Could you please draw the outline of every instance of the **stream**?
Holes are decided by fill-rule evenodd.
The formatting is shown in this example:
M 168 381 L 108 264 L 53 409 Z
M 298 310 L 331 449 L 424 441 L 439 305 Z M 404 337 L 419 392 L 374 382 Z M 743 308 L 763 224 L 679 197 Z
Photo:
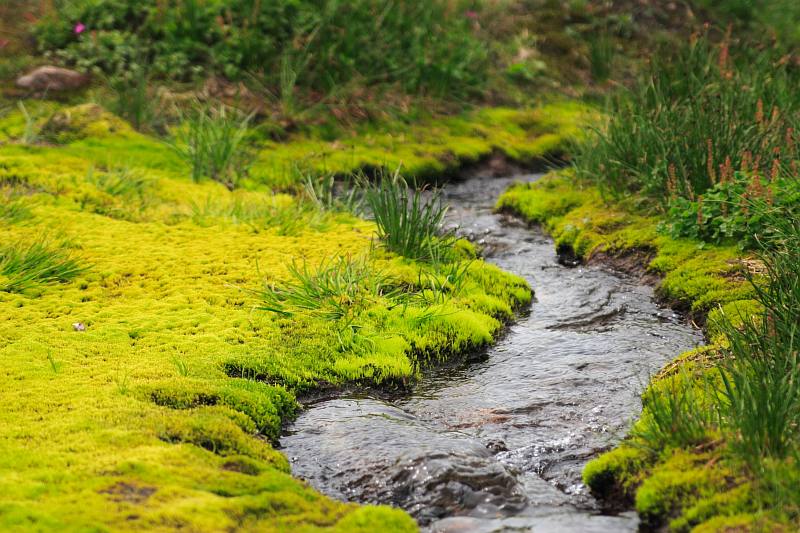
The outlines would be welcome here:
M 584 266 L 569 268 L 559 265 L 552 239 L 513 218 L 491 212 L 497 197 L 515 180 L 536 180 L 538 175 L 495 178 L 480 174 L 445 186 L 445 198 L 451 207 L 447 222 L 482 247 L 486 260 L 527 279 L 535 291 L 534 303 L 488 349 L 465 360 L 428 371 L 408 395 L 389 400 L 367 393 L 343 395 L 310 403 L 281 439 L 281 447 L 291 461 L 293 473 L 329 496 L 348 501 L 387 504 L 406 509 L 427 532 L 636 532 L 639 522 L 634 512 L 606 515 L 581 483 L 581 471 L 586 462 L 622 438 L 641 408 L 639 396 L 649 377 L 675 356 L 702 343 L 704 337 L 681 317 L 654 302 L 652 288 L 602 267 Z

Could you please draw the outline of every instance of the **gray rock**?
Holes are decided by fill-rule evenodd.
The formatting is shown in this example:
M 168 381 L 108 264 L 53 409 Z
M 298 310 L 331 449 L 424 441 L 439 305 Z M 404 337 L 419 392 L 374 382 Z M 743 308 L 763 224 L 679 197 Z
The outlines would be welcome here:
M 72 70 L 54 66 L 42 66 L 27 74 L 18 78 L 16 81 L 17 86 L 21 88 L 33 91 L 46 91 L 61 92 L 79 89 L 85 86 L 89 83 L 89 76 Z

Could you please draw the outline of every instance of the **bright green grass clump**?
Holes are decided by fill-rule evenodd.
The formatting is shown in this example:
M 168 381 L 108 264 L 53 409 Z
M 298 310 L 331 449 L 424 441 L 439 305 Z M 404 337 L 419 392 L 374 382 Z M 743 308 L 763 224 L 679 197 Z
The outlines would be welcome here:
M 52 245 L 43 240 L 37 240 L 28 244 L 21 242 L 11 245 L 0 245 L 0 291 L 9 292 L 21 292 L 41 284 L 66 282 L 74 278 L 84 270 L 80 263 L 71 257 L 69 252 L 64 244 Z
M 471 244 L 456 241 L 446 261 L 424 263 L 389 252 L 375 237 L 377 227 L 341 209 L 325 209 L 301 195 L 277 194 L 263 188 L 258 182 L 280 183 L 263 168 L 245 188 L 232 191 L 212 180 L 191 181 L 189 168 L 163 143 L 134 132 L 100 109 L 59 109 L 59 127 L 49 118 L 51 145 L 22 145 L 13 134 L 0 153 L 0 189 L 17 206 L 0 228 L 0 243 L 42 243 L 39 265 L 57 265 L 33 285 L 0 294 L 0 359 L 6 385 L 0 391 L 0 528 L 4 530 L 161 530 L 183 528 L 190 530 L 407 531 L 417 527 L 405 513 L 384 507 L 363 507 L 331 501 L 290 476 L 287 460 L 270 445 L 297 408 L 296 393 L 316 386 L 352 383 L 402 387 L 416 378 L 423 366 L 486 344 L 532 293 L 524 281 L 476 259 Z M 506 128 L 501 118 L 526 117 L 529 145 L 520 141 L 516 149 L 543 156 L 558 143 L 531 133 L 541 127 L 559 137 L 551 115 L 499 112 L 494 127 Z M 308 154 L 309 140 L 269 146 L 264 154 Z M 464 143 L 488 127 L 460 118 Z M 375 158 L 389 160 L 388 147 L 369 147 Z M 488 153 L 494 141 L 483 140 L 474 154 Z M 428 151 L 441 157 L 451 138 Z M 28 253 L 22 245 L 14 245 L 15 257 Z M 311 290 L 300 298 L 300 287 Z

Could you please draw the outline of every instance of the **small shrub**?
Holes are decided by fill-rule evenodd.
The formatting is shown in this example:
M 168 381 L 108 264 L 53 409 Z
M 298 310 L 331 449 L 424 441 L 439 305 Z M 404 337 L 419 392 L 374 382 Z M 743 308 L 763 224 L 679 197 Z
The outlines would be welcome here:
M 442 231 L 442 225 L 447 208 L 441 201 L 440 191 L 433 191 L 426 197 L 420 189 L 410 189 L 406 181 L 400 175 L 398 171 L 393 174 L 379 176 L 376 182 L 365 184 L 365 198 L 377 226 L 378 237 L 390 251 L 409 258 L 429 262 L 447 262 L 452 254 L 455 238 L 451 233 Z
M 0 291 L 18 293 L 41 284 L 46 284 L 67 282 L 85 270 L 70 254 L 64 244 L 52 244 L 41 240 L 28 244 L 20 243 L 8 246 L 0 246 Z
M 461 3 L 442 0 L 418 0 L 399 2 L 388 0 L 303 0 L 274 2 L 254 0 L 164 2 L 160 0 L 132 0 L 96 1 L 57 2 L 57 8 L 37 23 L 35 32 L 40 49 L 86 71 L 102 72 L 113 78 L 123 78 L 140 67 L 145 57 L 154 76 L 185 81 L 215 74 L 234 80 L 257 78 L 289 110 L 294 109 L 296 88 L 317 96 L 339 91 L 350 84 L 399 86 L 404 92 L 460 98 L 479 93 L 485 82 L 489 55 L 486 46 L 473 35 L 473 23 L 465 14 Z M 77 35 L 72 27 L 80 20 L 88 30 Z
M 796 177 L 767 179 L 765 184 L 758 174 L 749 176 L 736 171 L 728 178 L 720 181 L 705 193 L 693 200 L 676 195 L 670 200 L 667 221 L 663 228 L 674 237 L 688 237 L 715 243 L 736 243 L 743 249 L 757 247 L 759 239 L 769 239 L 773 231 L 770 217 L 764 217 L 768 212 L 778 212 L 789 218 L 800 217 L 800 180 Z
M 223 105 L 216 108 L 208 106 L 198 106 L 183 117 L 183 125 L 177 129 L 176 137 L 169 143 L 177 154 L 191 166 L 193 181 L 210 178 L 223 184 L 232 190 L 246 172 L 253 158 L 253 154 L 246 147 L 245 138 L 252 115 L 245 116 L 233 109 Z

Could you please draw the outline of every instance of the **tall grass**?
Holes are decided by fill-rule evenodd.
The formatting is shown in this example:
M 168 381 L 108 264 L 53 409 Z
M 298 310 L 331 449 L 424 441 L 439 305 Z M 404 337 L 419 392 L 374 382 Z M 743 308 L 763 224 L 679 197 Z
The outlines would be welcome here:
M 756 31 L 762 31 L 769 30 L 775 32 L 777 37 L 789 45 L 795 45 L 800 42 L 800 4 L 794 0 L 697 0 L 699 5 L 713 10 L 718 13 L 726 14 L 735 17 L 745 24 L 753 26 Z
M 163 127 L 166 121 L 163 112 L 163 104 L 153 93 L 151 89 L 151 79 L 146 68 L 142 64 L 137 64 L 124 74 L 126 75 L 108 78 L 107 83 L 112 92 L 107 106 L 113 113 L 128 120 L 135 129 L 141 131 L 154 131 Z
M 60 243 L 50 243 L 44 240 L 40 240 L 32 243 L 20 243 L 9 245 L 0 245 L 0 291 L 7 292 L 23 292 L 38 285 L 56 283 L 67 282 L 85 270 L 77 260 L 73 258 L 65 245 Z
M 693 200 L 720 181 L 729 171 L 742 170 L 768 177 L 776 159 L 779 169 L 790 169 L 799 156 L 796 140 L 800 99 L 795 88 L 800 77 L 776 51 L 734 49 L 727 40 L 717 46 L 703 35 L 676 52 L 666 52 L 654 58 L 648 74 L 633 89 L 611 99 L 609 123 L 577 148 L 576 166 L 581 177 L 594 181 L 606 192 L 617 197 L 640 191 L 665 207 L 671 197 L 679 196 Z
M 614 41 L 607 35 L 600 34 L 588 42 L 589 50 L 588 58 L 589 58 L 590 69 L 593 79 L 597 82 L 604 82 L 611 76 L 614 57 Z
M 766 267 L 768 283 L 755 279 L 750 279 L 757 299 L 764 307 L 763 313 L 755 318 L 744 317 L 740 326 L 736 317 L 724 317 L 719 325 L 726 335 L 730 345 L 726 350 L 728 356 L 720 371 L 723 385 L 718 396 L 723 424 L 729 435 L 733 450 L 758 472 L 766 459 L 783 459 L 800 449 L 800 219 L 785 217 L 780 210 L 764 213 L 774 230 L 769 240 L 763 243 L 761 258 Z
M 36 123 L 36 119 L 30 114 L 22 101 L 16 102 L 19 110 L 23 116 L 24 122 L 23 132 L 19 139 L 22 144 L 29 145 L 35 144 L 39 139 L 39 132 Z
M 446 262 L 451 253 L 455 239 L 452 233 L 443 231 L 442 225 L 448 207 L 442 203 L 440 191 L 435 190 L 426 195 L 422 189 L 411 188 L 398 171 L 392 174 L 381 175 L 373 182 L 365 182 L 365 199 L 377 226 L 377 235 L 387 249 L 400 255 L 421 261 L 434 262 Z
M 234 189 L 247 170 L 253 158 L 253 154 L 247 148 L 245 138 L 252 115 L 244 115 L 232 108 L 222 105 L 215 107 L 207 105 L 199 105 L 182 117 L 182 126 L 177 129 L 175 137 L 169 143 L 178 155 L 190 165 L 194 182 L 207 178 L 220 182 L 230 189 Z

